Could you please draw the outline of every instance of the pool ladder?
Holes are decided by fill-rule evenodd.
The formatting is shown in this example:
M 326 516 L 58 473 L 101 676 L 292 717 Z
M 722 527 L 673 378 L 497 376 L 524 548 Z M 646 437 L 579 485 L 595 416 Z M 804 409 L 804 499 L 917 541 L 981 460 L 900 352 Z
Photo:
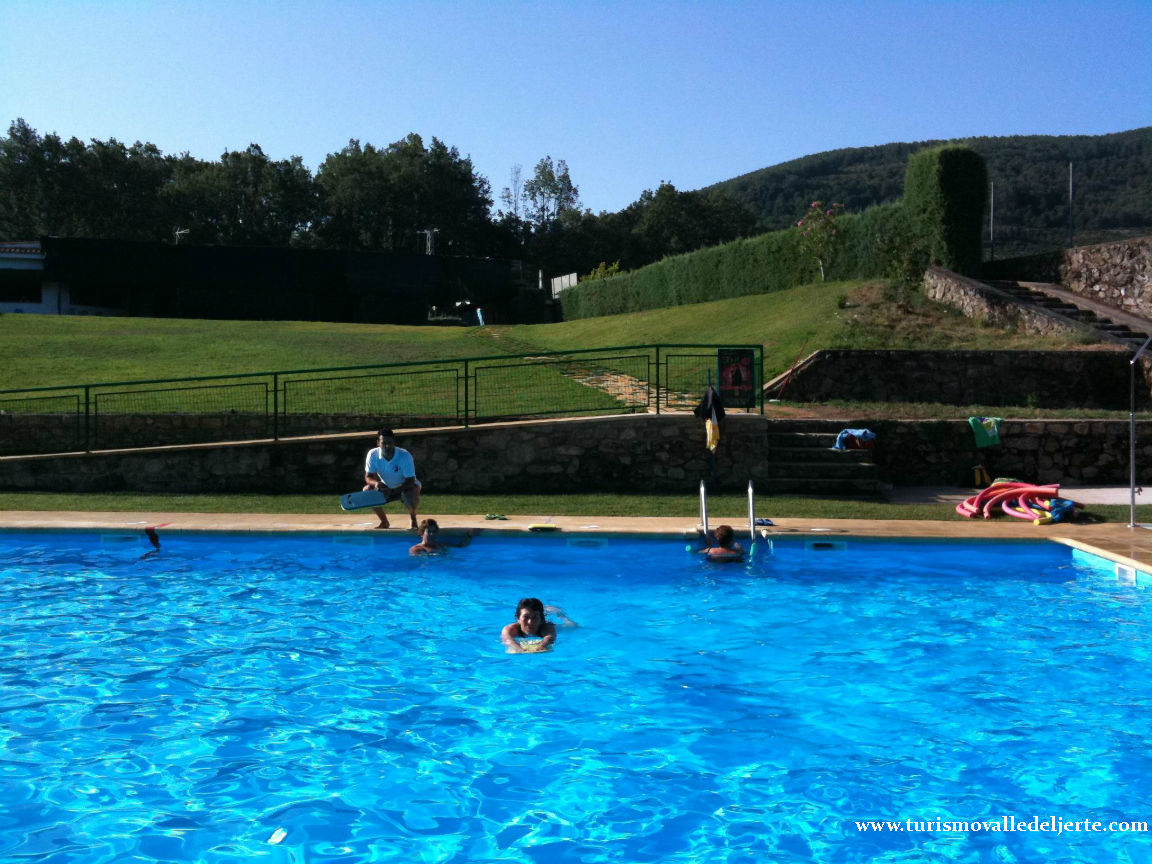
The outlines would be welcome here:
M 754 487 L 753 482 L 749 478 L 747 490 L 748 518 L 748 525 L 750 544 L 754 547 L 758 539 L 762 539 L 766 542 L 769 553 L 773 552 L 772 541 L 768 538 L 766 529 L 757 534 L 755 522 Z M 701 478 L 699 486 L 700 521 L 705 537 L 710 534 L 708 515 L 707 490 L 705 481 Z

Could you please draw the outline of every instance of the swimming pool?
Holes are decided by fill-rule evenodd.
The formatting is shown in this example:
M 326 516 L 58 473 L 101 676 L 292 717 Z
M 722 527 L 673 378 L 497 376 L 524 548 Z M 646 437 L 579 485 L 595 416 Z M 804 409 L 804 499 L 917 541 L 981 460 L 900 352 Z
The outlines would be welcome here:
M 406 536 L 168 535 L 156 556 L 140 534 L 85 534 L 0 532 L 0 861 L 344 862 L 375 861 L 938 861 L 1144 860 L 1152 849 L 1147 832 L 869 831 L 857 820 L 1098 819 L 1105 823 L 1152 818 L 1148 591 L 1116 580 L 1112 565 L 1055 544 L 776 540 L 775 552 L 746 566 L 705 564 L 672 539 L 485 537 L 442 558 L 409 560 Z M 505 655 L 497 637 L 521 596 L 561 605 L 582 627 L 562 633 L 551 654 Z

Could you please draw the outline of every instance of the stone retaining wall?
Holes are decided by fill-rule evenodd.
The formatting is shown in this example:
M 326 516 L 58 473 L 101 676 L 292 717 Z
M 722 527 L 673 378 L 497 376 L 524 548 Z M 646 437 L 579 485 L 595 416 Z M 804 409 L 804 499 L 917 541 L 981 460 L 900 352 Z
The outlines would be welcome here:
M 694 494 L 699 478 L 711 476 L 711 459 L 704 445 L 703 423 L 684 414 L 541 421 L 463 428 L 398 431 L 399 443 L 413 452 L 421 479 L 429 491 L 445 493 L 558 493 L 597 492 Z M 972 485 L 972 466 L 982 461 L 991 472 L 1035 481 L 1075 484 L 1127 484 L 1128 444 L 1126 421 L 1006 421 L 1002 427 L 1003 448 L 978 451 L 965 421 L 772 421 L 758 415 L 732 415 L 724 422 L 711 490 L 740 493 L 752 477 L 760 494 L 772 494 L 766 470 L 768 427 L 830 431 L 866 425 L 879 435 L 874 455 L 887 481 L 895 485 Z M 276 493 L 338 494 L 361 488 L 364 453 L 375 444 L 370 433 L 282 441 L 0 459 L 0 490 Z M 1152 423 L 1140 423 L 1137 462 L 1146 483 L 1152 481 Z
M 1065 250 L 1059 270 L 1061 284 L 1076 294 L 1110 305 L 1146 319 L 1152 319 L 1152 236 L 1125 241 Z
M 1001 447 L 976 448 L 972 430 L 967 420 L 907 421 L 858 419 L 849 421 L 795 421 L 814 431 L 836 432 L 841 428 L 867 427 L 878 435 L 873 457 L 886 481 L 898 486 L 939 485 L 973 486 L 973 466 L 983 464 L 992 476 L 1010 476 L 1033 482 L 1078 485 L 1126 485 L 1129 481 L 1129 424 L 1127 420 L 1004 420 L 1000 427 Z M 1138 422 L 1136 464 L 1142 484 L 1152 477 L 1152 422 Z
M 266 415 L 240 412 L 217 412 L 196 414 L 102 414 L 92 418 L 91 449 L 112 449 L 274 438 L 272 417 Z M 13 413 L 0 411 L 0 455 L 30 453 L 58 453 L 85 449 L 85 421 L 82 413 Z M 278 431 L 280 436 L 300 436 L 344 433 L 351 429 L 372 430 L 384 421 L 398 426 L 420 426 L 459 425 L 456 418 L 403 417 L 397 416 L 382 419 L 379 414 L 301 414 L 281 415 Z
M 1124 410 L 1130 408 L 1128 355 L 1117 351 L 898 351 L 820 350 L 798 367 L 784 386 L 769 391 L 773 396 L 782 389 L 789 401 L 820 402 L 839 399 L 863 402 L 923 402 L 956 405 L 997 405 Z M 1147 401 L 1148 386 L 1145 382 L 1140 389 L 1139 398 Z

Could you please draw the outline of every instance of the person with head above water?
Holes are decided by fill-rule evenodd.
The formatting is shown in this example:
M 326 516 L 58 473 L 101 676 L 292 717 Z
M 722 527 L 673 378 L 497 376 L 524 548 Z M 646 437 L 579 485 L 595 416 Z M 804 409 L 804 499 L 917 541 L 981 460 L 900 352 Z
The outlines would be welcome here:
M 459 547 L 467 546 L 471 542 L 472 534 L 470 529 L 460 536 L 449 536 L 441 535 L 438 523 L 433 519 L 425 519 L 419 523 L 418 529 L 421 533 L 421 541 L 409 549 L 410 555 L 414 556 L 440 554 L 450 546 Z
M 417 513 L 421 491 L 421 482 L 415 477 L 414 460 L 409 451 L 395 446 L 395 435 L 391 429 L 383 428 L 378 431 L 377 446 L 368 452 L 365 462 L 365 482 L 364 491 L 377 490 L 385 495 L 385 504 L 400 499 L 409 513 L 412 530 L 418 530 Z M 376 528 L 386 529 L 391 526 L 382 506 L 372 507 L 381 522 Z
M 578 626 L 557 606 L 545 606 L 538 598 L 526 598 L 521 600 L 516 609 L 516 620 L 503 628 L 500 639 L 510 653 L 529 653 L 549 650 L 556 640 L 557 630 L 555 623 L 546 619 L 546 613 L 558 615 L 562 626 L 569 627 Z
M 700 552 L 710 560 L 719 561 L 738 561 L 743 559 L 744 551 L 741 545 L 736 541 L 733 529 L 728 525 L 719 525 L 716 529 L 714 539 L 709 538 L 709 545 Z

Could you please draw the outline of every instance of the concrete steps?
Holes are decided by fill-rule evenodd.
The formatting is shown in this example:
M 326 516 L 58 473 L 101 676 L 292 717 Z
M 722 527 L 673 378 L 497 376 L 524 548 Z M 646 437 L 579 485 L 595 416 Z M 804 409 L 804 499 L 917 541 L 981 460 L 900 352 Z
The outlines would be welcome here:
M 1025 283 L 1003 280 L 988 280 L 985 284 L 1011 296 L 1023 305 L 1030 305 L 1038 307 L 1095 331 L 1101 340 L 1138 347 L 1143 344 L 1152 330 L 1152 326 L 1118 310 L 1114 314 L 1115 318 L 1109 316 L 1109 312 L 1097 304 L 1052 286 L 1041 286 L 1037 283 Z
M 767 434 L 767 457 L 759 472 L 763 478 L 757 491 L 766 494 L 832 495 L 876 499 L 885 498 L 888 490 L 869 450 L 840 451 L 832 449 L 839 432 L 845 426 L 825 421 L 773 421 Z

